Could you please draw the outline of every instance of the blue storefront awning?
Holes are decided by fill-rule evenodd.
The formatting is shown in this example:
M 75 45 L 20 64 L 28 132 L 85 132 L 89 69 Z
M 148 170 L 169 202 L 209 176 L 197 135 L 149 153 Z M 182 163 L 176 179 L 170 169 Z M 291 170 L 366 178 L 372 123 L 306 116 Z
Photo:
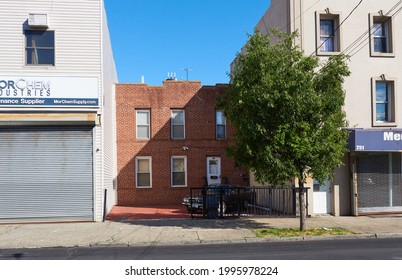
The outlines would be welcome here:
M 348 147 L 349 151 L 402 151 L 402 129 L 350 129 L 350 132 L 348 142 Z

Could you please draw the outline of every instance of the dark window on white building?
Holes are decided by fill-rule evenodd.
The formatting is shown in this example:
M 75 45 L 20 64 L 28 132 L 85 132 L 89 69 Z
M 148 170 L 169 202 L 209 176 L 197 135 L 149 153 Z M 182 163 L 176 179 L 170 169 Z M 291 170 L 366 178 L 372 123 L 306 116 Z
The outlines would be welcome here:
M 25 46 L 26 58 L 26 65 L 55 65 L 55 38 L 54 31 L 32 30 L 25 30 L 26 48 Z

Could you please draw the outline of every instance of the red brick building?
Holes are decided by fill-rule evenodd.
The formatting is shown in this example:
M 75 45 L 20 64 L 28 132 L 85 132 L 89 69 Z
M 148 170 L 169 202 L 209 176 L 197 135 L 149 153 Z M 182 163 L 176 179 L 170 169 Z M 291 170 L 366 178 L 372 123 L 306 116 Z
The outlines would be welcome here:
M 248 182 L 243 179 L 244 170 L 238 167 L 233 159 L 226 156 L 225 151 L 233 136 L 233 128 L 227 125 L 225 117 L 215 106 L 217 96 L 224 94 L 227 89 L 227 85 L 201 86 L 200 82 L 190 81 L 170 81 L 164 81 L 163 86 L 149 86 L 145 84 L 117 84 L 116 89 L 116 114 L 117 118 L 118 205 L 148 206 L 180 204 L 183 197 L 189 194 L 191 187 L 199 187 L 212 183 L 227 183 L 239 185 L 244 185 Z

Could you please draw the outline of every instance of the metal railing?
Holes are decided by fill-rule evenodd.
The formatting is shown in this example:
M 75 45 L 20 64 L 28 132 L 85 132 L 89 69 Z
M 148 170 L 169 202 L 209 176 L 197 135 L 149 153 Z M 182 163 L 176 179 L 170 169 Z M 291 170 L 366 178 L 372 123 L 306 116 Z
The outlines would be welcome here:
M 285 188 L 271 187 L 236 187 L 223 185 L 210 187 L 194 188 L 190 188 L 190 196 L 184 204 L 191 213 L 192 218 L 197 217 L 214 218 L 232 216 L 258 216 L 281 217 L 297 217 L 297 200 L 298 188 L 291 187 Z M 306 201 L 308 201 L 307 192 L 306 190 Z M 308 216 L 307 207 L 306 202 L 306 212 Z

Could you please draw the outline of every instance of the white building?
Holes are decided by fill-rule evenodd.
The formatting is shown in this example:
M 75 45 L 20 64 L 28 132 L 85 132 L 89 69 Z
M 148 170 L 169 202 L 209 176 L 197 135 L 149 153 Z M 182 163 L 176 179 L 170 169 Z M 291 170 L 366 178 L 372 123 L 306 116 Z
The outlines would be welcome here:
M 344 158 L 344 166 L 335 171 L 335 179 L 324 186 L 315 185 L 313 181 L 309 182 L 313 192 L 309 195 L 309 214 L 357 215 L 371 213 L 402 211 L 402 135 L 402 99 L 398 95 L 401 90 L 402 70 L 401 42 L 402 34 L 402 1 L 394 0 L 320 0 L 272 0 L 271 5 L 254 29 L 266 34 L 272 27 L 289 33 L 298 30 L 300 36 L 298 43 L 307 55 L 315 55 L 324 60 L 330 56 L 342 53 L 350 56 L 349 67 L 352 75 L 346 79 L 344 85 L 346 96 L 344 109 L 346 113 L 350 131 L 349 148 L 350 152 Z
M 114 84 L 117 80 L 103 0 L 1 0 L 0 5 L 0 184 L 0 222 L 49 221 L 102 221 L 104 215 L 110 211 L 116 200 L 114 181 L 116 176 L 115 159 L 115 137 Z

